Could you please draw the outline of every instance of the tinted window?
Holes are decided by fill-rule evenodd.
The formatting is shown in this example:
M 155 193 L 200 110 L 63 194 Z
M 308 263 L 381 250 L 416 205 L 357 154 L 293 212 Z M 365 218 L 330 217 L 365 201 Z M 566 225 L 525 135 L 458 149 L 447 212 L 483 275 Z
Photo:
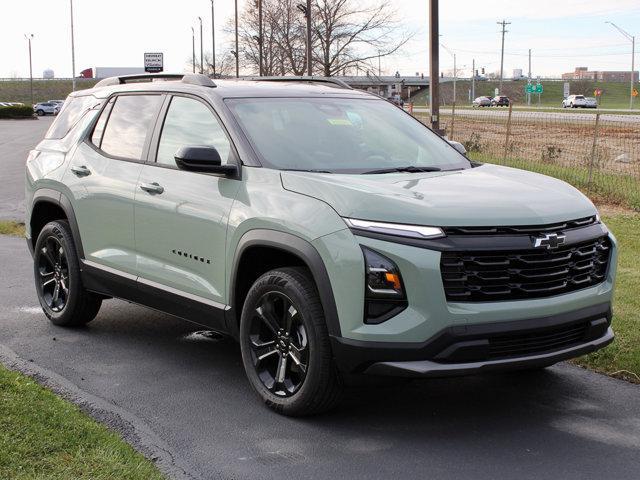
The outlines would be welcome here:
M 108 118 L 112 107 L 114 103 L 115 99 L 112 98 L 107 106 L 103 110 L 98 120 L 95 125 L 91 138 L 92 143 L 99 148 L 101 147 L 102 135 Z
M 68 132 L 75 126 L 86 113 L 101 102 L 94 97 L 90 96 L 73 97 L 69 97 L 56 119 L 49 129 L 45 137 L 48 139 L 59 139 L 65 137 Z M 40 105 L 49 106 L 54 106 L 59 107 L 59 105 L 48 102 Z
M 106 153 L 113 156 L 137 160 L 141 159 L 146 137 L 150 131 L 162 99 L 161 95 L 124 95 L 117 97 L 105 128 L 100 148 Z
M 157 154 L 157 163 L 169 165 L 175 165 L 174 155 L 179 148 L 186 145 L 213 146 L 218 150 L 223 163 L 227 162 L 230 151 L 230 143 L 222 127 L 215 116 L 207 106 L 201 102 L 193 99 L 182 97 L 173 97 L 163 127 Z

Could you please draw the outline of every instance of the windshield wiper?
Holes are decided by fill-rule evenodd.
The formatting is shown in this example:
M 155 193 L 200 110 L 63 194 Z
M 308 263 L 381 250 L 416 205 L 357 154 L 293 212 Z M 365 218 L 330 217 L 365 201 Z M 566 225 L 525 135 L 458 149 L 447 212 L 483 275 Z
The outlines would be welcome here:
M 299 169 L 291 168 L 287 168 L 285 169 L 281 169 L 285 171 L 304 172 L 321 173 L 333 173 L 333 172 L 328 170 L 312 169 Z
M 365 172 L 362 174 L 380 174 L 402 172 L 412 173 L 427 172 L 438 172 L 442 170 L 440 167 L 428 167 L 406 166 L 402 166 L 404 167 L 399 167 L 382 169 L 378 169 Z

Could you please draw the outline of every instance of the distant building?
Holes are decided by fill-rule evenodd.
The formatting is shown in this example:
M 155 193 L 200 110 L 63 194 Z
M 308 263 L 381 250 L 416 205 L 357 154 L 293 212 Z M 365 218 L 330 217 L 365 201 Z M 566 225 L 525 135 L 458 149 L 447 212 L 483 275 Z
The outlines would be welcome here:
M 523 78 L 523 70 L 521 69 L 513 69 L 513 79 L 519 79 Z
M 53 79 L 55 76 L 54 71 L 51 69 L 45 69 L 43 72 L 43 78 L 46 79 Z
M 562 79 L 567 80 L 589 80 L 605 82 L 622 82 L 626 83 L 631 81 L 631 71 L 589 71 L 587 67 L 576 67 L 574 72 L 566 73 L 562 74 Z M 634 82 L 638 82 L 639 76 L 639 72 L 634 70 Z

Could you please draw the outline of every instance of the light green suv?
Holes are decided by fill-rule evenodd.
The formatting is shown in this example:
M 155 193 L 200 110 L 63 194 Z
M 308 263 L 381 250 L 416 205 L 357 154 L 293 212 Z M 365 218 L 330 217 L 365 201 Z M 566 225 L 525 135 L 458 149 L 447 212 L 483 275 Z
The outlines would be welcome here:
M 361 378 L 449 376 L 515 368 L 539 368 L 601 348 L 612 341 L 611 305 L 616 265 L 616 243 L 589 200 L 572 187 L 554 178 L 514 169 L 473 162 L 414 118 L 382 99 L 321 77 L 286 81 L 211 80 L 206 76 L 189 74 L 111 78 L 70 96 L 42 142 L 30 153 L 26 164 L 27 238 L 33 255 L 36 287 L 44 313 L 57 326 L 79 326 L 95 318 L 103 300 L 115 297 L 146 305 L 236 338 L 240 342 L 244 366 L 252 387 L 271 408 L 288 415 L 312 414 L 335 406 L 345 386 Z

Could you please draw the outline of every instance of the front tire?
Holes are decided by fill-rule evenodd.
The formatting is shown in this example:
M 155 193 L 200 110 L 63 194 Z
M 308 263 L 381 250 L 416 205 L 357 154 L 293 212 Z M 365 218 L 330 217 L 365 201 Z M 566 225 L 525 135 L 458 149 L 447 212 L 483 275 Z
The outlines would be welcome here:
M 272 270 L 262 275 L 252 286 L 243 305 L 240 329 L 240 340 L 243 361 L 246 373 L 253 388 L 271 409 L 288 416 L 301 416 L 315 414 L 331 409 L 340 401 L 343 389 L 342 380 L 333 361 L 329 337 L 322 307 L 316 287 L 307 269 L 295 267 Z
M 36 112 L 37 115 L 39 116 L 43 116 L 45 113 L 42 109 L 38 109 Z
M 53 324 L 60 326 L 73 327 L 84 325 L 94 319 L 100 308 L 102 299 L 96 295 L 84 289 L 80 274 L 80 268 L 75 246 L 68 221 L 62 220 L 56 220 L 45 225 L 38 236 L 34 251 L 34 273 L 36 290 L 38 299 L 45 314 Z

